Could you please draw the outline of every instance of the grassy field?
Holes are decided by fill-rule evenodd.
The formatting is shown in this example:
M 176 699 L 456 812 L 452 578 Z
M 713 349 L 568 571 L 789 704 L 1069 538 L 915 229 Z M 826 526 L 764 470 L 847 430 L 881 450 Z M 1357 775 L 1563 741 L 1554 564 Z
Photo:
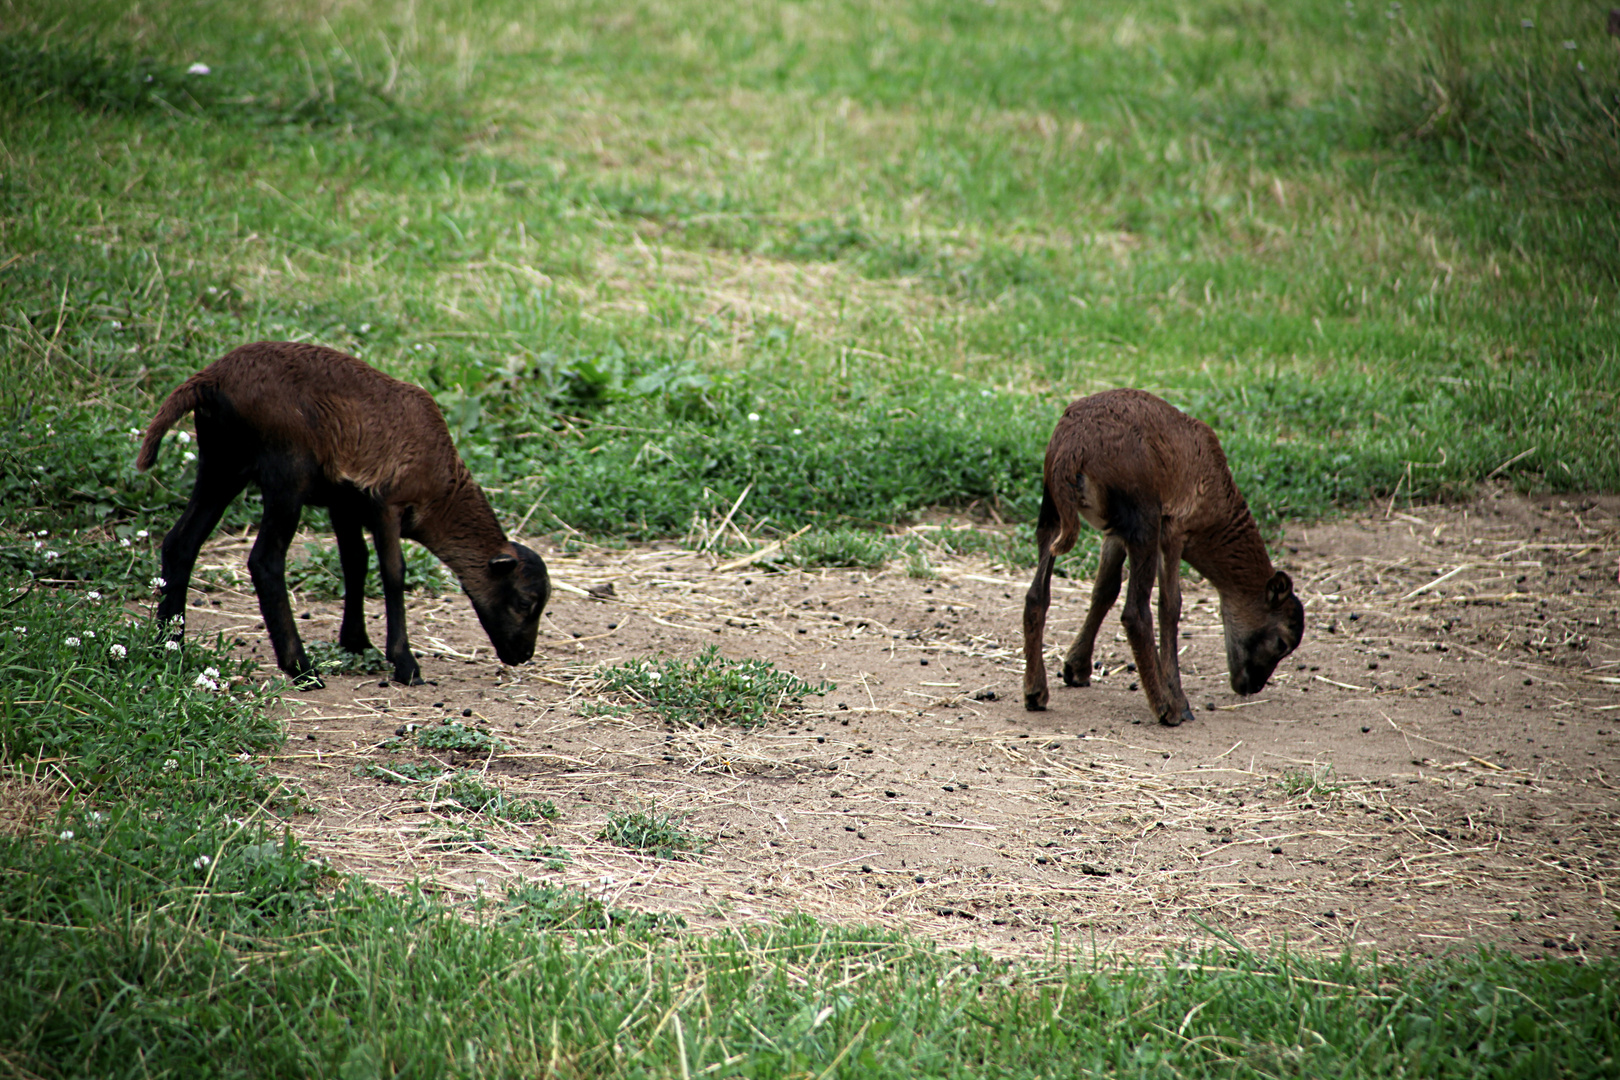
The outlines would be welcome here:
M 124 617 L 157 569 L 153 546 L 190 486 L 182 448 L 171 441 L 153 475 L 133 473 L 134 430 L 183 376 L 244 340 L 293 337 L 339 346 L 432 390 L 505 521 L 564 538 L 707 537 L 724 515 L 761 540 L 813 525 L 808 550 L 886 550 L 872 532 L 934 504 L 1032 518 L 1045 439 L 1068 399 L 1110 385 L 1152 388 L 1217 428 L 1256 512 L 1271 523 L 1364 503 L 1457 497 L 1491 476 L 1536 490 L 1620 489 L 1620 146 L 1617 56 L 1598 5 L 1370 3 L 930 2 L 333 4 L 10 0 L 0 6 L 0 567 L 0 748 L 9 803 L 43 807 L 40 828 L 1 839 L 0 1062 L 17 1075 L 1037 1075 L 1602 1075 L 1615 1069 L 1615 969 L 1483 955 L 1419 967 L 1222 952 L 1139 966 L 1066 959 L 1014 967 L 865 931 L 790 922 L 743 937 L 700 938 L 562 893 L 490 896 L 478 916 L 348 883 L 334 892 L 289 838 L 266 832 L 260 807 L 292 804 L 251 763 L 279 735 L 217 647 L 193 643 L 175 655 Z

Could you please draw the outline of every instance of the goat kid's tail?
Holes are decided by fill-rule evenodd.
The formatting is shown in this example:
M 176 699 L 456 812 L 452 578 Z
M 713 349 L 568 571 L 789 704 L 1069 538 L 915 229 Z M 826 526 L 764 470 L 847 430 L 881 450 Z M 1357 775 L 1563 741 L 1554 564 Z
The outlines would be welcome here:
M 202 384 L 194 377 L 185 382 L 167 397 L 146 429 L 136 462 L 137 471 L 146 471 L 154 464 L 162 438 L 170 428 L 184 416 L 194 411 L 202 401 Z

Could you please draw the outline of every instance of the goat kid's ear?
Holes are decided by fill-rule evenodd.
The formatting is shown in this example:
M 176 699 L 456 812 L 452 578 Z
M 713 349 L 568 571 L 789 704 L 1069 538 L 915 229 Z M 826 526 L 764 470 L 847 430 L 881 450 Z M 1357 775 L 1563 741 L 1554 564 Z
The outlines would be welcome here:
M 1268 605 L 1272 608 L 1277 608 L 1288 598 L 1293 595 L 1293 587 L 1291 579 L 1284 571 L 1277 570 L 1269 580 L 1266 587 L 1266 598 Z
M 502 554 L 490 558 L 487 565 L 489 570 L 493 575 L 502 576 L 511 574 L 518 567 L 518 560 L 510 554 Z

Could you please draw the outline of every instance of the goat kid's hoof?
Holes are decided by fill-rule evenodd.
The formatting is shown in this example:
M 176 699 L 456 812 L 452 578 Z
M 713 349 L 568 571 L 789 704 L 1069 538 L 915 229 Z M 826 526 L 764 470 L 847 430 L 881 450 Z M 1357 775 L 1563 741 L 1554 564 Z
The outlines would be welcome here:
M 1027 711 L 1046 711 L 1049 694 L 1045 689 L 1037 693 L 1025 693 L 1025 706 Z
M 1088 687 L 1090 683 L 1089 670 L 1083 667 L 1065 664 L 1062 674 L 1064 683 L 1070 687 Z
M 1193 720 L 1194 716 L 1189 705 L 1182 704 L 1179 708 L 1172 706 L 1160 714 L 1159 718 L 1161 725 L 1174 727 Z

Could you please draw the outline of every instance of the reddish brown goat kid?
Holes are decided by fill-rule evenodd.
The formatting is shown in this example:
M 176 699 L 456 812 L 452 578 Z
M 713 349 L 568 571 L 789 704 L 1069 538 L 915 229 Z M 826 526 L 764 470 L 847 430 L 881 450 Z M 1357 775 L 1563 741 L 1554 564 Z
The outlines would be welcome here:
M 263 492 L 263 515 L 248 565 L 278 664 L 302 688 L 323 686 L 303 647 L 288 603 L 284 560 L 305 505 L 326 506 L 330 512 L 344 578 L 344 608 L 338 644 L 353 653 L 370 647 L 363 610 L 368 557 L 361 529 L 370 529 L 377 550 L 386 610 L 386 654 L 400 683 L 422 684 L 420 668 L 408 645 L 404 610 L 402 537 L 422 543 L 456 574 L 502 661 L 515 665 L 530 659 L 551 586 L 544 562 L 536 553 L 507 539 L 482 491 L 456 452 L 439 409 L 429 394 L 340 352 L 307 343 L 263 342 L 241 346 L 185 381 L 164 401 L 146 431 L 136 464 L 143 471 L 154 463 L 162 436 L 186 413 L 195 413 L 198 459 L 196 484 L 181 518 L 163 539 L 160 620 L 182 630 L 187 590 L 198 552 L 228 505 L 252 481 Z
M 1120 590 L 1123 563 L 1129 557 L 1130 573 L 1123 622 L 1150 707 L 1162 724 L 1176 725 L 1193 718 L 1178 672 L 1177 631 L 1181 613 L 1180 564 L 1184 558 L 1219 591 L 1231 687 L 1244 696 L 1262 690 L 1278 663 L 1299 645 L 1304 632 L 1304 610 L 1286 573 L 1274 569 L 1250 511 L 1235 484 L 1212 429 L 1149 393 L 1121 388 L 1081 399 L 1068 406 L 1049 444 L 1045 461 L 1043 499 L 1037 526 L 1038 565 L 1024 609 L 1025 705 L 1032 712 L 1046 708 L 1049 696 L 1042 648 L 1054 558 L 1074 547 L 1081 517 L 1104 533 L 1097 576 L 1085 623 L 1065 657 L 1062 674 L 1067 686 L 1089 686 L 1095 637 Z M 1156 575 L 1159 583 L 1159 650 L 1155 654 L 1149 600 Z

